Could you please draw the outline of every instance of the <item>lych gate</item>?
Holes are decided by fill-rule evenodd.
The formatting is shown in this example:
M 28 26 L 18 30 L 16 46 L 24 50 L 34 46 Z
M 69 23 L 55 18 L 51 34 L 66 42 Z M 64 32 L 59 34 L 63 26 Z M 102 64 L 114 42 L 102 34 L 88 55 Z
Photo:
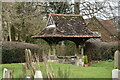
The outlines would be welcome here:
M 51 51 L 51 53 L 55 55 L 55 48 L 58 43 L 58 42 L 62 41 L 67 40 L 73 41 L 76 45 L 77 50 L 78 50 L 76 54 L 78 59 L 77 59 L 76 63 L 77 65 L 81 65 L 80 59 L 83 57 L 84 53 L 83 54 L 84 50 L 83 52 L 84 46 L 84 44 L 88 39 L 93 38 L 100 38 L 100 36 L 96 35 L 95 35 L 89 30 L 88 30 L 84 20 L 82 16 L 83 15 L 74 15 L 58 14 L 50 14 L 48 21 L 46 26 L 41 32 L 34 36 L 31 37 L 38 39 L 39 39 L 39 38 L 44 40 L 50 45 L 52 53 Z M 81 55 L 80 53 L 79 51 L 81 51 Z M 78 47 L 81 46 L 81 48 Z M 82 50 L 79 50 L 80 49 Z

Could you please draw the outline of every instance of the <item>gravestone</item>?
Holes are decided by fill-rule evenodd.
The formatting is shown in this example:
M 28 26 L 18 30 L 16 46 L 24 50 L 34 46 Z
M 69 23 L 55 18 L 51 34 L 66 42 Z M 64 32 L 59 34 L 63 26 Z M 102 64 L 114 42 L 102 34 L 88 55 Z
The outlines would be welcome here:
M 120 80 L 120 51 L 118 50 L 116 50 L 114 54 L 114 68 L 116 68 L 112 70 L 112 76 L 113 80 Z
M 77 57 L 76 63 L 74 63 L 78 66 L 83 66 L 84 64 L 84 56 L 80 56 L 82 57 Z
M 6 78 L 13 78 L 13 74 L 12 76 L 13 72 L 12 70 L 7 70 L 9 69 L 4 68 L 3 73 L 3 79 Z
M 43 80 L 42 77 L 43 79 L 42 74 L 42 72 L 39 70 L 35 72 L 34 79 L 37 80 Z
M 3 78 L 6 78 L 6 74 L 8 70 L 9 69 L 4 68 L 3 71 Z
M 118 49 L 116 52 L 115 50 L 114 57 L 114 68 L 116 69 L 120 69 L 120 51 Z
M 113 69 L 112 72 L 112 80 L 120 80 L 120 70 L 116 69 Z

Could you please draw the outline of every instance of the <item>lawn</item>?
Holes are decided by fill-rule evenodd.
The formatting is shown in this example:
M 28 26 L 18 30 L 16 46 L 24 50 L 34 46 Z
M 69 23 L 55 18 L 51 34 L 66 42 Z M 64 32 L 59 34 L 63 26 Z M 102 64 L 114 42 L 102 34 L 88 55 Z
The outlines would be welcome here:
M 112 76 L 111 77 L 113 67 L 113 63 L 114 64 L 112 60 L 112 62 L 104 61 L 100 61 L 99 63 L 95 63 L 88 67 L 82 67 L 69 64 L 54 63 L 46 63 L 52 66 L 53 72 L 56 74 L 57 73 L 59 68 L 64 71 L 67 70 L 69 70 L 69 78 L 111 78 Z M 5 68 L 6 68 L 14 71 L 14 75 L 13 73 L 14 78 L 20 78 L 20 74 L 22 73 L 22 64 L 25 64 L 23 63 L 16 63 L 12 64 L 2 64 L 2 71 L 4 67 Z M 44 63 L 41 62 L 40 65 L 40 69 L 44 74 L 45 70 L 45 66 Z

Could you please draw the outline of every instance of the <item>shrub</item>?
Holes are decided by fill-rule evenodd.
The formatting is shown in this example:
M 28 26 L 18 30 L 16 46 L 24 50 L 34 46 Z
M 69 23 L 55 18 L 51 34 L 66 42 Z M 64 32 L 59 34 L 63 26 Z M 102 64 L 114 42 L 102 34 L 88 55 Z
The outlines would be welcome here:
M 24 53 L 26 48 L 32 49 L 31 50 L 33 53 L 38 52 L 39 48 L 38 46 L 33 44 L 20 42 L 1 42 L 2 50 L 2 63 L 18 63 L 25 62 L 25 53 Z
M 33 54 L 34 53 L 38 53 L 40 55 L 41 59 L 42 62 L 42 55 L 43 53 L 46 60 L 46 57 L 45 56 L 46 56 L 48 55 L 49 49 L 50 48 L 48 44 L 44 44 L 43 46 L 43 44 L 38 46 L 38 45 L 28 43 L 18 42 L 1 42 L 2 50 L 2 63 L 10 63 L 25 62 L 25 58 L 24 51 L 26 48 L 31 50 Z M 89 61 L 92 60 L 107 60 L 112 59 L 113 61 L 114 57 L 114 52 L 118 49 L 120 49 L 117 47 L 120 47 L 118 44 L 120 43 L 116 42 L 94 42 L 96 41 L 92 42 L 88 41 L 85 44 L 84 50 L 84 54 L 87 55 Z M 56 55 L 61 56 L 72 56 L 76 54 L 74 53 L 78 53 L 76 51 L 76 47 L 74 43 L 71 42 L 71 44 L 62 45 L 62 46 L 58 44 L 56 47 Z
M 114 53 L 118 48 L 118 42 L 87 42 L 86 41 L 85 46 L 84 50 L 85 48 L 84 52 L 85 50 L 85 55 L 88 55 L 88 59 L 91 60 L 107 60 L 112 59 L 113 61 L 114 57 Z
M 12 48 L 7 46 L 3 46 L 2 49 L 2 63 L 11 63 L 24 62 L 25 61 L 24 56 L 23 50 L 19 48 Z
M 86 56 L 84 56 L 84 64 L 88 64 L 88 57 Z

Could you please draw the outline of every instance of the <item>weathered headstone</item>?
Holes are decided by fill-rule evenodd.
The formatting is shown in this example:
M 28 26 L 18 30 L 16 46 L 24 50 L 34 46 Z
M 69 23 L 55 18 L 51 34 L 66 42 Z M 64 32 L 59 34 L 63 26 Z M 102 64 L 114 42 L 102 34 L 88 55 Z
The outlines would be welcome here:
M 114 54 L 114 68 L 116 68 L 112 70 L 112 76 L 113 80 L 120 80 L 120 51 L 118 50 L 116 50 Z
M 74 63 L 78 66 L 83 66 L 84 64 L 84 56 L 80 57 L 77 57 L 76 63 Z
M 84 64 L 84 44 L 79 45 L 76 49 L 77 53 L 76 51 L 77 55 L 76 53 L 77 56 L 77 59 L 75 63 L 77 66 L 83 66 Z
M 6 74 L 8 70 L 5 68 L 3 70 L 3 78 L 6 78 Z
M 120 69 L 120 51 L 118 49 L 114 54 L 114 68 L 116 69 Z

